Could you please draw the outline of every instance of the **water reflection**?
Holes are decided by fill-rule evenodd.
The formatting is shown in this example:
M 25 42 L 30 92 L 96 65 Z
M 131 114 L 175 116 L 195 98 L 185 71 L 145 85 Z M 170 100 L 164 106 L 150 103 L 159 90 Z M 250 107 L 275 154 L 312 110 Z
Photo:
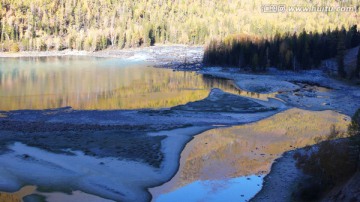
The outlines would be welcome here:
M 192 72 L 175 72 L 169 69 L 149 68 L 142 64 L 117 59 L 85 57 L 39 57 L 37 58 L 0 58 L 0 110 L 35 109 L 44 109 L 70 106 L 76 109 L 102 109 L 106 110 L 115 109 L 156 108 L 170 107 L 205 98 L 208 94 L 211 88 L 219 88 L 225 91 L 246 96 L 264 99 L 270 96 L 254 94 L 238 90 L 231 81 L 205 77 Z
M 314 112 L 297 109 L 291 109 L 264 120 L 255 123 L 232 127 L 215 129 L 205 132 L 196 136 L 191 142 L 187 144 L 181 155 L 180 166 L 178 172 L 172 180 L 159 187 L 149 189 L 154 197 L 154 201 L 160 201 L 164 197 L 176 196 L 179 191 L 185 187 L 191 186 L 194 182 L 214 180 L 226 182 L 232 178 L 236 179 L 242 176 L 263 175 L 268 173 L 274 160 L 286 151 L 296 148 L 315 144 L 316 139 L 329 135 L 331 126 L 334 125 L 341 131 L 346 131 L 349 118 L 332 111 Z M 238 188 L 244 190 L 256 190 L 258 185 L 251 187 L 253 183 L 249 183 L 244 186 Z M 196 192 L 196 187 L 193 187 L 193 192 Z M 242 200 L 239 196 L 237 199 Z
M 278 93 L 267 93 L 261 94 L 259 93 L 246 91 L 239 88 L 238 88 L 234 82 L 234 81 L 226 79 L 221 79 L 208 75 L 204 74 L 206 75 L 202 75 L 202 78 L 206 85 L 210 87 L 213 86 L 218 86 L 219 82 L 221 87 L 225 87 L 224 91 L 225 91 L 242 96 L 247 97 L 263 100 L 268 100 L 268 98 L 275 98 Z
M 250 200 L 257 192 L 261 190 L 261 186 L 264 175 L 253 175 L 251 176 L 245 176 L 231 179 L 227 180 L 214 180 L 196 181 L 189 184 L 174 191 L 160 196 L 156 201 L 160 202 L 164 202 L 175 201 L 188 201 L 186 202 L 197 201 L 215 202 L 224 201 L 235 201 L 234 198 L 238 202 L 244 202 Z
M 94 195 L 89 194 L 79 191 L 71 191 L 70 193 L 56 192 L 52 192 L 47 190 L 44 192 L 39 191 L 36 186 L 24 186 L 19 190 L 15 192 L 10 193 L 6 192 L 0 192 L 0 202 L 11 202 L 34 201 L 49 201 L 54 202 L 75 201 L 98 202 L 112 202 L 112 200 L 110 200 L 104 199 Z
M 34 186 L 26 186 L 17 191 L 12 193 L 0 192 L 0 201 L 3 202 L 22 202 L 23 197 L 24 197 L 33 193 L 36 189 L 36 187 Z

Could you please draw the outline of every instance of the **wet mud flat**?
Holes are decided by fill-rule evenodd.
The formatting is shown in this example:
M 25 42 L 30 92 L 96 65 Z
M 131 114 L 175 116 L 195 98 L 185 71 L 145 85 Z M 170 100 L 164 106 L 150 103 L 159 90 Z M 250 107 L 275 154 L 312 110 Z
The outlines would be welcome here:
M 281 99 L 289 107 L 295 107 L 307 110 L 319 111 L 324 110 L 332 110 L 340 112 L 347 115 L 352 116 L 359 107 L 360 109 L 360 102 L 355 101 L 360 99 L 360 90 L 359 86 L 353 85 L 331 78 L 324 72 L 320 70 L 309 70 L 297 72 L 287 71 L 280 71 L 271 67 L 268 72 L 260 74 L 247 73 L 241 72 L 236 68 L 207 67 L 199 71 L 199 73 L 233 80 L 240 89 L 252 92 L 254 91 L 263 94 L 277 92 L 275 97 Z
M 3 112 L 4 117 L 0 119 L 0 126 L 2 153 L 0 157 L 6 163 L 5 170 L 0 171 L 3 184 L 0 184 L 2 190 L 13 192 L 28 184 L 35 185 L 41 190 L 47 187 L 54 191 L 61 191 L 66 187 L 70 190 L 78 190 L 107 199 L 119 201 L 148 201 L 151 197 L 146 188 L 157 186 L 169 180 L 177 172 L 180 154 L 186 143 L 190 141 L 194 136 L 206 130 L 222 125 L 230 125 L 247 123 L 263 119 L 286 109 L 281 102 L 276 100 L 264 101 L 232 95 L 215 88 L 204 100 L 189 103 L 185 105 L 159 110 L 138 110 L 82 111 L 67 108 L 51 110 L 26 110 Z M 33 172 L 33 176 L 26 176 L 24 166 Z M 51 182 L 47 181 L 51 172 L 52 173 Z M 74 180 L 81 176 L 80 181 Z M 231 103 L 235 103 L 231 109 Z M 42 197 L 46 195 L 41 192 Z M 73 162 L 77 162 L 75 167 Z
M 239 117 L 229 118 L 229 114 L 266 112 L 273 115 L 279 109 L 274 106 L 266 106 L 245 98 L 223 92 L 215 88 L 205 100 L 191 102 L 185 105 L 177 106 L 167 110 L 113 111 L 79 111 L 66 108 L 55 110 L 26 110 L 3 112 L 6 116 L 0 119 L 1 143 L 2 151 L 6 151 L 6 145 L 10 143 L 19 142 L 23 142 L 30 146 L 41 148 L 52 152 L 61 153 L 67 153 L 72 154 L 66 150 L 83 151 L 85 154 L 100 157 L 115 157 L 133 160 L 140 160 L 151 164 L 158 167 L 163 159 L 160 149 L 161 141 L 167 136 L 150 136 L 145 134 L 152 132 L 165 131 L 180 128 L 184 128 L 199 125 L 226 124 L 233 124 L 250 121 Z M 191 117 L 198 120 L 196 122 L 187 120 Z M 98 120 L 103 120 L 104 124 L 98 124 Z M 254 116 L 255 119 L 259 117 Z
M 286 153 L 280 158 L 275 161 L 271 168 L 270 174 L 265 177 L 264 181 L 263 189 L 258 193 L 257 193 L 255 197 L 250 200 L 253 201 L 267 201 L 271 200 L 286 201 L 292 201 L 292 195 L 291 197 L 292 191 L 296 190 L 297 183 L 302 179 L 306 177 L 306 176 L 301 170 L 296 167 L 296 161 L 297 160 L 293 159 L 294 151 L 291 151 Z
M 1 135 L 0 139 L 1 151 L 4 152 L 9 151 L 7 145 L 17 142 L 21 142 L 25 143 L 29 146 L 43 149 L 55 153 L 61 153 L 71 155 L 75 155 L 70 151 L 83 151 L 85 155 L 100 157 L 111 157 L 128 160 L 143 162 L 155 167 L 159 167 L 162 161 L 163 157 L 161 150 L 161 142 L 166 136 L 150 136 L 146 135 L 146 130 L 142 131 L 124 127 L 84 125 L 56 124 L 43 123 L 29 123 L 0 121 L 0 126 L 6 126 L 6 130 L 0 127 Z M 25 153 L 23 158 L 30 158 Z M 21 128 L 21 130 L 13 131 L 17 128 Z M 37 124 L 42 126 L 36 129 Z M 12 124 L 14 127 L 10 128 Z M 29 125 L 31 129 L 27 127 Z M 43 131 L 40 129 L 46 129 Z

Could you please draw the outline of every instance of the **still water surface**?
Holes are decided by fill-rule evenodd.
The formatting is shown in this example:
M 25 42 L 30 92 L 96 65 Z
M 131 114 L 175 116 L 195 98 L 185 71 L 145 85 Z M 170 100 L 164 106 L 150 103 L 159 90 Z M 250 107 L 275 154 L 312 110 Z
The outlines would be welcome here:
M 137 62 L 131 62 L 113 58 L 75 57 L 58 57 L 18 58 L 0 58 L 0 110 L 37 109 L 45 109 L 65 107 L 70 106 L 75 109 L 84 110 L 91 110 L 98 109 L 102 110 L 152 108 L 166 108 L 205 98 L 212 88 L 219 88 L 225 91 L 252 97 L 259 97 L 261 95 L 238 90 L 231 81 L 205 77 L 194 72 L 178 72 L 167 69 L 147 67 L 145 63 Z

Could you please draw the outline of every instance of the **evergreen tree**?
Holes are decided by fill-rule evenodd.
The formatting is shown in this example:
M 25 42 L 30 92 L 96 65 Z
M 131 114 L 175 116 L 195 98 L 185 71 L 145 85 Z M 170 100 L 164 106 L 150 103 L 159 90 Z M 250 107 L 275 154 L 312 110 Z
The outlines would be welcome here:
M 343 77 L 341 78 L 346 78 L 346 74 L 344 61 L 345 53 L 345 47 L 344 36 L 340 35 L 339 38 L 337 49 L 337 56 L 338 72 L 339 76 Z
M 233 35 L 222 40 L 213 40 L 206 46 L 203 61 L 205 65 L 220 65 L 238 67 L 242 68 L 246 67 L 250 67 L 254 70 L 265 70 L 267 66 L 272 66 L 286 70 L 296 70 L 300 67 L 304 69 L 316 68 L 320 66 L 322 60 L 336 57 L 339 69 L 338 70 L 340 76 L 345 78 L 346 74 L 344 62 L 345 50 L 350 48 L 354 45 L 359 45 L 360 43 L 356 44 L 350 44 L 346 45 L 345 41 L 350 32 L 354 35 L 358 35 L 360 32 L 352 27 L 352 30 L 347 31 L 345 28 L 341 30 L 337 29 L 320 33 L 308 33 L 304 31 L 299 34 L 300 35 L 287 33 L 282 35 L 278 33 L 274 36 L 265 38 L 243 35 Z
M 293 32 L 295 27 L 300 31 L 307 26 L 308 31 L 316 31 L 332 27 L 337 27 L 340 21 L 347 29 L 352 25 L 359 25 L 358 18 L 354 17 L 353 12 L 341 12 L 336 15 L 332 13 L 315 12 L 298 15 L 287 13 L 280 15 L 272 15 L 270 19 L 268 13 L 257 13 L 260 3 L 249 0 L 224 1 L 202 0 L 194 0 L 188 1 L 178 0 L 47 0 L 0 0 L 0 46 L 7 50 L 6 44 L 17 43 L 22 47 L 31 50 L 36 49 L 36 41 L 45 41 L 46 51 L 57 47 L 81 49 L 89 48 L 89 40 L 93 43 L 91 47 L 102 49 L 109 46 L 121 48 L 126 47 L 148 46 L 158 43 L 204 44 L 214 38 L 222 38 L 239 32 L 262 37 L 273 36 L 277 33 L 284 34 L 288 32 Z M 359 34 L 356 34 L 357 27 L 353 26 L 347 35 L 346 46 L 356 47 L 360 40 Z M 274 58 L 270 61 L 276 65 L 280 63 L 278 54 L 279 43 L 273 47 L 269 47 L 269 58 Z M 298 51 L 292 50 L 299 63 L 304 56 L 299 56 Z M 306 4 L 322 4 L 324 0 L 313 0 Z M 360 7 L 360 2 L 352 2 L 353 6 Z M 99 43 L 97 47 L 94 39 L 107 43 Z M 64 44 L 54 44 L 63 40 Z M 283 0 L 285 4 L 293 1 Z M 237 59 L 230 59 L 232 64 Z M 263 53 L 258 53 L 260 59 Z M 275 53 L 271 51 L 274 47 Z
M 359 78 L 360 76 L 360 45 L 358 50 L 357 57 L 357 62 L 356 65 L 357 63 L 356 67 L 355 76 Z

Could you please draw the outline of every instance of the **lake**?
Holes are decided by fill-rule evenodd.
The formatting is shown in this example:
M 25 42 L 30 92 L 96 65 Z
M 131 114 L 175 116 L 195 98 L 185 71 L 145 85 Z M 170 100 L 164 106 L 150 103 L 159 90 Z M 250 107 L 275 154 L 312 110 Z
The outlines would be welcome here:
M 191 72 L 181 72 L 168 69 L 148 67 L 145 63 L 137 61 L 129 61 L 118 59 L 110 59 L 90 57 L 64 57 L 16 58 L 0 58 L 0 110 L 41 109 L 50 109 L 70 106 L 75 109 L 86 110 L 138 109 L 145 108 L 165 108 L 179 105 L 205 98 L 212 88 L 219 88 L 225 91 L 255 97 L 261 95 L 238 90 L 231 81 L 207 77 Z
M 230 80 L 203 75 L 190 71 L 175 71 L 164 68 L 156 68 L 141 61 L 80 56 L 65 56 L 61 57 L 15 58 L 0 58 L 0 125 L 0 134 L 1 152 L 0 159 L 3 163 L 0 171 L 0 200 L 18 201 L 25 197 L 29 200 L 68 201 L 107 201 L 111 200 L 124 201 L 147 201 L 152 196 L 154 201 L 218 201 L 226 198 L 227 201 L 247 201 L 260 191 L 264 178 L 270 171 L 272 163 L 285 152 L 289 150 L 315 144 L 317 139 L 326 138 L 333 124 L 340 131 L 346 131 L 349 118 L 339 113 L 331 111 L 313 112 L 286 106 L 283 102 L 275 98 L 278 93 L 262 94 L 241 90 Z M 15 130 L 9 126 L 15 120 Z M 106 124 L 121 125 L 116 128 Z M 68 123 L 71 117 L 76 123 Z M 32 131 L 27 131 L 25 127 L 30 127 Z M 26 109 L 30 111 L 13 111 Z M 59 108 L 70 107 L 65 110 Z

